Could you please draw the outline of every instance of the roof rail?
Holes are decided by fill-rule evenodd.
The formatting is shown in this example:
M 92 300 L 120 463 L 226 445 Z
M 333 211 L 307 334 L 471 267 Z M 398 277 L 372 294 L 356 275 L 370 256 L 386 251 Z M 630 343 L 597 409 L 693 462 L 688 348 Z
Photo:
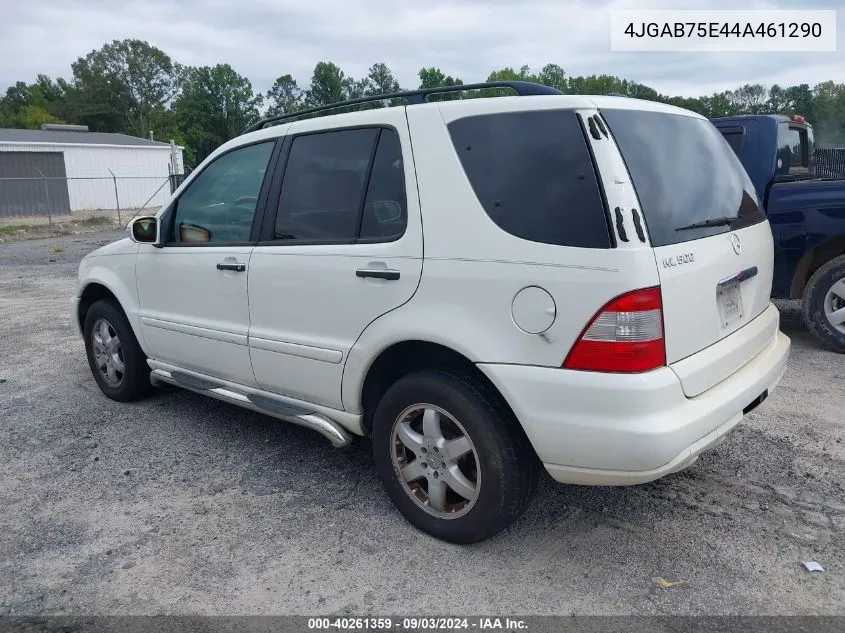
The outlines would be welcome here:
M 359 104 L 382 101 L 400 98 L 406 99 L 410 105 L 425 103 L 430 95 L 482 89 L 499 88 L 509 88 L 513 90 L 520 96 L 551 95 L 560 95 L 564 93 L 552 87 L 532 82 L 522 81 L 495 81 L 490 82 L 471 84 L 463 84 L 441 87 L 403 91 L 394 93 L 361 97 L 295 112 L 273 116 L 260 120 L 246 128 L 242 134 L 259 130 L 271 123 L 276 123 L 306 115 Z

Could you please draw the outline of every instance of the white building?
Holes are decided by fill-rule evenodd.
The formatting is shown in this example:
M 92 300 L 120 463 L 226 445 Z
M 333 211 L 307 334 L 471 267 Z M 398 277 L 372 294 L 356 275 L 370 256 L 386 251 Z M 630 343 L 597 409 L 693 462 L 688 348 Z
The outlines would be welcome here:
M 0 216 L 61 214 L 75 211 L 149 208 L 161 206 L 170 194 L 169 175 L 184 173 L 181 146 L 115 133 L 90 132 L 87 127 L 45 124 L 40 130 L 0 129 Z

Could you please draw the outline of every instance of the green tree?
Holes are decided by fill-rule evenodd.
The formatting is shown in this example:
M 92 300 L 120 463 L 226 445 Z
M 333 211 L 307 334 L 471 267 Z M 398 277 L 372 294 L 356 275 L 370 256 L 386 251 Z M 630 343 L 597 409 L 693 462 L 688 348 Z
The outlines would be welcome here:
M 738 88 L 732 92 L 730 98 L 733 101 L 739 112 L 746 114 L 760 114 L 765 112 L 769 99 L 769 90 L 760 84 L 747 84 Z
M 172 105 L 179 129 L 197 161 L 201 161 L 218 146 L 243 132 L 245 128 L 257 120 L 263 100 L 262 96 L 254 94 L 251 82 L 240 75 L 228 64 L 219 64 L 213 67 L 193 68 L 189 70 L 180 94 Z
M 49 112 L 41 106 L 33 105 L 28 105 L 21 108 L 17 115 L 17 127 L 28 129 L 39 129 L 43 123 L 63 123 L 63 121 Z
M 424 89 L 462 85 L 465 83 L 458 78 L 445 75 L 439 68 L 433 67 L 421 69 L 418 74 L 420 81 L 419 89 Z
M 523 65 L 518 72 L 511 67 L 506 67 L 490 73 L 487 78 L 486 82 L 505 81 L 527 81 L 537 83 L 542 83 L 536 75 L 532 74 L 529 66 Z
M 368 95 L 377 95 L 395 93 L 401 90 L 400 85 L 390 68 L 384 63 L 380 62 L 372 65 L 369 70 L 367 78 L 369 80 Z
M 363 97 L 372 94 L 372 86 L 369 77 L 365 77 L 361 79 L 357 80 L 351 77 L 345 77 L 342 83 L 343 89 L 343 99 L 354 99 Z
M 544 65 L 536 77 L 538 82 L 566 93 L 569 87 L 566 75 L 563 68 L 556 64 L 549 64 Z
M 815 115 L 814 106 L 815 96 L 813 91 L 808 84 L 801 84 L 784 89 L 784 93 L 786 104 L 786 113 L 791 114 L 800 114 L 806 117 L 810 121 L 815 121 Z
M 708 116 L 709 114 L 708 106 L 699 98 L 671 97 L 670 98 L 660 99 L 660 100 L 672 105 L 696 112 L 704 116 Z
M 346 77 L 342 70 L 333 63 L 322 61 L 317 63 L 314 69 L 309 89 L 306 94 L 306 101 L 309 106 L 314 107 L 327 105 L 345 100 L 347 92 L 345 89 L 346 85 Z
M 269 104 L 267 114 L 272 116 L 296 112 L 305 108 L 304 93 L 298 86 L 296 80 L 289 74 L 278 77 L 266 95 L 266 100 Z
M 67 107 L 73 122 L 87 125 L 92 131 L 107 132 L 134 132 L 130 119 L 130 110 L 132 106 L 132 99 L 125 86 L 116 77 L 104 74 L 85 65 L 77 65 L 74 69 L 74 78 L 67 94 Z
M 845 84 L 827 81 L 817 85 L 813 91 L 813 120 L 816 144 L 821 147 L 845 147 Z
M 419 89 L 426 89 L 456 86 L 460 86 L 464 83 L 461 79 L 446 75 L 438 68 L 433 67 L 423 68 L 418 72 L 420 82 Z M 476 94 L 467 94 L 458 90 L 458 92 L 446 93 L 430 97 L 433 100 L 449 100 L 477 96 Z
M 703 97 L 701 100 L 706 109 L 706 116 L 711 117 L 718 117 L 733 116 L 742 113 L 734 99 L 732 91 L 725 91 L 720 93 L 716 93 L 709 97 Z
M 634 98 L 653 101 L 665 101 L 666 97 L 662 96 L 654 89 L 648 86 L 635 82 L 627 83 L 624 94 Z M 700 101 L 697 105 L 701 107 Z
M 627 87 L 623 81 L 616 76 L 606 75 L 593 75 L 587 76 L 569 77 L 568 84 L 569 92 L 573 94 L 596 95 L 606 95 L 616 93 L 625 94 Z
M 788 108 L 788 104 L 786 92 L 781 86 L 774 84 L 769 90 L 769 95 L 765 110 L 769 113 L 778 113 L 785 112 Z
M 34 84 L 28 85 L 23 82 L 17 82 L 8 88 L 4 97 L 0 98 L 0 126 L 36 129 L 44 123 L 61 123 L 66 110 L 66 83 L 54 83 L 48 76 L 40 75 Z
M 72 65 L 77 103 L 82 105 L 87 117 L 112 114 L 109 124 L 115 119 L 123 119 L 121 129 L 117 130 L 143 137 L 149 132 L 152 109 L 169 104 L 177 94 L 184 77 L 184 69 L 163 51 L 141 40 L 128 39 L 121 41 L 115 40 L 79 59 Z

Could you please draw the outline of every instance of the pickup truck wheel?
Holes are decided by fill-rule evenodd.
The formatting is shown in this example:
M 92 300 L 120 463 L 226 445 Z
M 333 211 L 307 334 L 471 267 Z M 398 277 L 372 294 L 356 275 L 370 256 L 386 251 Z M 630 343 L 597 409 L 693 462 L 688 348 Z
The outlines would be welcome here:
M 833 259 L 825 264 L 815 272 L 808 283 L 803 296 L 802 309 L 804 320 L 811 333 L 829 348 L 841 353 L 845 353 L 845 255 Z
M 373 422 L 373 447 L 376 470 L 394 504 L 411 524 L 423 531 L 448 542 L 468 544 L 489 538 L 509 525 L 524 511 L 536 487 L 539 473 L 539 463 L 527 440 L 500 405 L 474 379 L 444 371 L 423 371 L 406 376 L 389 388 L 378 405 Z
M 83 331 L 85 340 L 86 353 L 90 369 L 101 391 L 108 397 L 116 401 L 127 402 L 138 400 L 147 395 L 151 390 L 150 371 L 145 357 L 123 312 L 109 300 L 100 300 L 91 305 L 86 314 Z

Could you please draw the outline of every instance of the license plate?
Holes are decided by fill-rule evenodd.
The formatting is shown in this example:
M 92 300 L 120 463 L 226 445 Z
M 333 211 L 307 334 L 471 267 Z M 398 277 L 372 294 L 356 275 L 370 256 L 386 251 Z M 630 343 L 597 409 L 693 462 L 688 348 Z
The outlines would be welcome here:
M 720 311 L 722 326 L 727 328 L 743 318 L 743 308 L 740 284 L 736 283 L 717 289 L 717 299 Z

